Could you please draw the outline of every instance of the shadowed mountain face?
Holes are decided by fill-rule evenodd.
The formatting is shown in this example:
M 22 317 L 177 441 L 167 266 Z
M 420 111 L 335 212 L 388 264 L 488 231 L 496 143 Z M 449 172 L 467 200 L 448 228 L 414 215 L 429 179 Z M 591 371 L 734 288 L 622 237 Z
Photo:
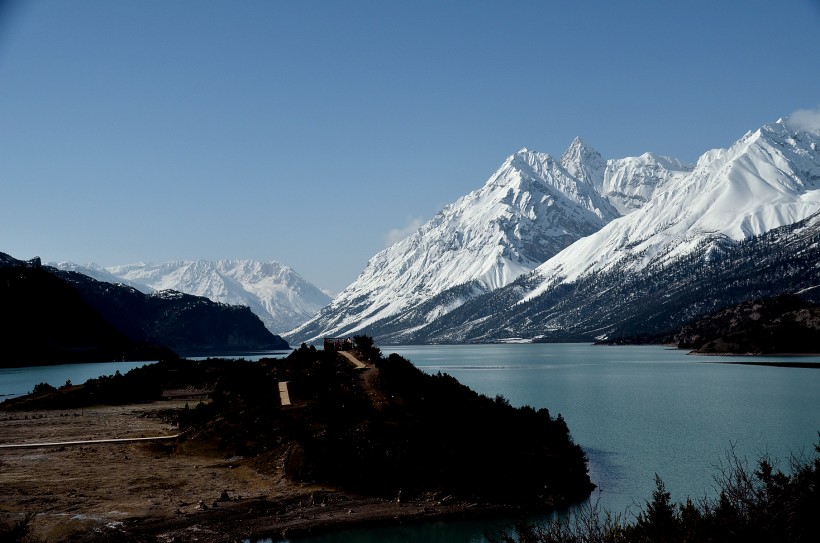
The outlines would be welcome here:
M 722 353 L 738 354 L 813 353 L 820 351 L 820 306 L 803 300 L 795 296 L 784 295 L 775 298 L 759 299 L 747 302 L 715 312 L 683 327 L 673 338 L 680 348 L 692 349 L 701 354 Z
M 287 343 L 267 331 L 261 321 L 246 308 L 215 303 L 203 298 L 168 292 L 148 296 L 130 287 L 100 282 L 79 274 L 41 266 L 39 260 L 23 262 L 3 254 L 0 258 L 0 301 L 8 324 L 0 329 L 4 355 L 2 365 L 9 366 L 47 364 L 87 361 L 128 360 L 146 360 L 176 356 L 172 351 L 206 352 L 216 350 L 259 350 L 288 348 Z
M 288 349 L 288 343 L 269 332 L 259 318 L 247 307 L 230 305 L 214 302 L 206 298 L 173 291 L 163 291 L 148 295 L 144 294 L 133 288 L 96 281 L 81 274 L 54 270 L 56 274 L 75 287 L 87 302 L 97 309 L 103 317 L 129 336 L 138 340 L 160 343 L 183 353 L 202 353 L 222 351 L 234 351 Z
M 4 315 L 4 326 L 0 327 L 0 343 L 2 347 L 1 365 L 6 367 L 74 362 L 151 359 L 173 355 L 169 350 L 132 339 L 103 318 L 95 308 L 83 299 L 78 291 L 34 262 L 28 263 L 4 261 L 0 269 L 0 302 Z

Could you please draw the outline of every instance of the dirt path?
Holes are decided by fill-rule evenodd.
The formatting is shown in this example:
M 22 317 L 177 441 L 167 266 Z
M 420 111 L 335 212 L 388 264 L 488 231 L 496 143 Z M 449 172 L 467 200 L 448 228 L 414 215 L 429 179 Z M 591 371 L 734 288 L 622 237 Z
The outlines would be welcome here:
M 178 438 L 180 434 L 157 436 L 149 437 L 127 438 L 100 439 L 94 440 L 69 441 L 51 442 L 12 444 L 0 444 L 0 449 L 37 448 L 70 446 L 85 445 L 108 444 L 116 444 L 140 442 L 151 441 L 159 441 L 170 440 Z
M 195 541 L 212 543 L 286 533 L 292 535 L 346 526 L 389 523 L 453 516 L 480 516 L 493 511 L 431 495 L 407 502 L 350 495 L 326 486 L 293 483 L 284 476 L 284 456 L 276 452 L 254 458 L 224 457 L 219 451 L 189 440 L 148 442 L 142 436 L 168 433 L 177 429 L 154 415 L 161 409 L 184 408 L 185 401 L 167 401 L 144 405 L 113 406 L 73 411 L 0 412 L 0 444 L 36 444 L 61 441 L 76 442 L 99 436 L 107 442 L 58 446 L 36 449 L 0 448 L 0 521 L 9 523 L 20 519 L 25 512 L 37 513 L 33 521 L 34 538 L 45 541 L 131 540 L 125 533 L 153 534 L 157 541 Z M 377 375 L 376 367 L 367 369 L 361 377 Z
M 218 452 L 184 441 L 175 446 L 167 441 L 147 442 L 142 437 L 176 433 L 176 427 L 151 414 L 159 409 L 184 408 L 185 401 L 167 402 L 144 405 L 114 406 L 80 410 L 17 412 L 0 412 L 0 444 L 28 444 L 88 441 L 101 438 L 107 442 L 40 448 L 0 448 L 0 520 L 14 520 L 27 511 L 37 513 L 34 523 L 35 536 L 42 540 L 61 541 L 74 534 L 90 532 L 138 518 L 178 519 L 201 512 L 204 505 L 209 511 L 225 492 L 233 500 L 266 497 L 295 496 L 312 490 L 308 485 L 302 487 L 289 482 L 275 466 L 282 461 L 276 458 L 247 460 L 237 457 L 227 459 Z
M 360 360 L 352 353 L 348 351 L 337 351 L 346 359 L 358 370 L 360 370 L 359 378 L 359 382 L 365 392 L 371 400 L 375 408 L 380 411 L 389 402 L 378 385 L 379 375 L 379 369 L 371 364 L 366 364 Z
M 369 368 L 368 366 L 357 358 L 351 352 L 347 351 L 338 351 L 338 353 L 348 360 L 355 368 L 360 370 Z
M 280 381 L 278 384 L 278 390 L 280 397 L 280 402 L 282 406 L 291 406 L 292 404 L 290 398 L 289 390 L 288 385 L 288 381 Z

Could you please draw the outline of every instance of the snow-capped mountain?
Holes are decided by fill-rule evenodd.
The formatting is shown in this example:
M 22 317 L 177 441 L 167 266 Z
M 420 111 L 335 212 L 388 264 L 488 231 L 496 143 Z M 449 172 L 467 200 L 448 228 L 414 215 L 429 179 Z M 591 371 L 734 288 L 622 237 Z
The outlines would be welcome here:
M 624 273 L 617 269 L 590 273 L 572 282 L 556 284 L 537 297 L 525 302 L 520 300 L 538 284 L 537 276 L 523 276 L 508 286 L 471 301 L 407 337 L 407 342 L 430 343 L 522 341 L 591 341 L 597 339 L 615 341 L 619 338 L 640 336 L 659 339 L 694 319 L 752 299 L 794 294 L 820 304 L 820 268 L 816 264 L 820 259 L 820 212 L 804 221 L 778 228 L 739 243 L 728 243 L 705 259 L 703 252 L 697 250 L 662 267 L 650 266 L 637 273 Z M 711 243 L 704 241 L 704 249 Z
M 606 167 L 601 185 L 596 185 L 599 193 L 607 199 L 623 216 L 641 207 L 652 199 L 656 193 L 669 183 L 689 175 L 695 166 L 674 158 L 655 155 L 647 152 L 639 156 L 612 160 L 608 161 Z
M 122 284 L 133 288 L 145 294 L 153 293 L 153 289 L 143 284 L 134 282 L 124 278 L 116 276 L 97 264 L 93 263 L 89 263 L 85 265 L 81 265 L 71 262 L 51 262 L 47 264 L 63 271 L 76 272 L 102 282 L 117 284 Z
M 598 232 L 574 244 L 539 267 L 535 272 L 542 282 L 525 299 L 533 298 L 557 282 L 569 282 L 594 271 L 604 271 L 619 267 L 635 273 L 649 265 L 662 265 L 702 248 L 704 240 L 713 240 L 716 247 L 727 240 L 736 242 L 805 219 L 820 210 L 820 136 L 811 132 L 791 130 L 784 120 L 780 120 L 745 135 L 730 148 L 710 151 L 702 156 L 690 175 L 671 177 L 654 195 L 651 201 L 628 215 L 612 222 Z
M 604 167 L 599 154 L 576 139 L 559 162 L 546 154 L 523 149 L 508 158 L 481 188 L 448 205 L 415 233 L 374 256 L 356 281 L 315 317 L 286 336 L 299 341 L 313 341 L 324 335 L 348 334 L 372 326 L 389 327 L 390 320 L 401 319 L 400 329 L 421 326 L 450 311 L 471 298 L 504 286 L 522 274 L 529 272 L 572 242 L 596 231 L 620 213 L 594 189 L 595 175 L 603 176 Z
M 329 297 L 290 268 L 274 261 L 264 262 L 253 260 L 222 260 L 216 261 L 175 261 L 158 264 L 139 263 L 102 269 L 94 266 L 78 267 L 69 263 L 60 264 L 59 268 L 77 271 L 106 282 L 122 282 L 144 291 L 160 291 L 170 289 L 207 298 L 227 304 L 248 306 L 264 323 L 271 332 L 279 334 L 304 322 L 330 301 Z
M 475 301 L 422 330 L 417 330 L 407 341 L 492 341 L 512 337 L 536 339 L 587 339 L 652 329 L 657 332 L 723 306 L 742 302 L 749 297 L 813 291 L 820 283 L 816 264 L 820 245 L 820 134 L 793 129 L 782 120 L 746 134 L 730 148 L 711 151 L 703 155 L 690 175 L 671 177 L 644 206 L 604 226 L 599 232 L 581 239 L 511 285 Z
M 542 336 L 544 331 L 567 330 L 586 317 L 561 296 L 588 295 L 574 288 L 582 283 L 596 301 L 592 306 L 616 319 L 605 307 L 618 305 L 598 290 L 604 289 L 630 296 L 619 287 L 666 268 L 715 261 L 742 241 L 814 216 L 820 209 L 820 135 L 777 121 L 747 134 L 729 148 L 706 152 L 695 165 L 651 154 L 607 161 L 577 138 L 559 161 L 525 149 L 510 157 L 482 188 L 451 204 L 414 234 L 375 256 L 357 280 L 331 304 L 301 327 L 288 333 L 289 339 L 310 340 L 326 335 L 366 332 L 383 342 L 430 341 L 491 341 L 525 332 L 528 338 Z M 561 306 L 560 314 L 548 308 Z

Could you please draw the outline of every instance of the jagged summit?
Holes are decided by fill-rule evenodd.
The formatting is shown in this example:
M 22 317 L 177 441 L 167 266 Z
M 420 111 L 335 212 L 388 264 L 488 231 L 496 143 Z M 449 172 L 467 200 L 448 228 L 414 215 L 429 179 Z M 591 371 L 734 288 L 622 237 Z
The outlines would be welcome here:
M 603 184 L 606 162 L 598 151 L 585 143 L 580 137 L 576 137 L 561 157 L 561 164 L 567 171 L 572 176 L 581 181 L 588 183 L 598 191 Z
M 593 233 L 619 213 L 587 183 L 576 178 L 548 154 L 523 149 L 510 156 L 482 187 L 447 206 L 415 233 L 373 257 L 357 280 L 309 322 L 285 335 L 298 341 L 315 340 L 324 335 L 350 333 L 401 314 L 404 318 L 426 322 L 457 307 L 471 297 L 503 287 L 521 275 L 528 272 L 577 239 Z M 430 305 L 413 317 L 405 316 L 420 304 Z M 448 292 L 447 297 L 439 302 L 428 302 Z M 459 294 L 452 294 L 452 289 L 460 289 Z
M 592 272 L 621 268 L 637 271 L 651 264 L 660 265 L 682 258 L 711 239 L 719 245 L 725 240 L 736 242 L 807 218 L 820 210 L 820 135 L 791 129 L 783 123 L 771 123 L 745 135 L 728 149 L 713 150 L 704 154 L 690 174 L 675 177 L 645 205 L 624 218 L 612 222 L 594 234 L 574 244 L 539 267 L 537 272 L 544 282 L 527 297 L 533 298 L 557 282 L 570 282 Z
M 609 277 L 641 277 L 642 270 L 657 270 L 690 258 L 713 259 L 737 242 L 801 220 L 820 210 L 820 135 L 810 130 L 796 130 L 792 123 L 780 121 L 749 132 L 728 148 L 705 152 L 695 164 L 647 152 L 639 156 L 606 160 L 580 138 L 575 138 L 560 159 L 524 148 L 510 156 L 482 187 L 446 207 L 416 233 L 373 257 L 357 280 L 307 324 L 288 333 L 288 339 L 303 341 L 329 334 L 365 331 L 387 342 L 426 340 L 444 341 L 518 336 L 518 327 L 532 333 L 552 318 L 548 312 L 533 321 L 523 309 L 544 294 L 562 310 L 557 327 L 572 319 L 569 303 L 560 302 L 560 287 L 603 274 Z

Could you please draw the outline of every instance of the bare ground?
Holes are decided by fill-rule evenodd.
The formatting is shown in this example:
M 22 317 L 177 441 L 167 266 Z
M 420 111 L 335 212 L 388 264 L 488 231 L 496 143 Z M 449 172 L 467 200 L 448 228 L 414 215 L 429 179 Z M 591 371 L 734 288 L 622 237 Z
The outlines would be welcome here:
M 253 458 L 224 458 L 217 450 L 192 440 L 181 439 L 178 443 L 117 443 L 19 449 L 0 449 L 0 522 L 10 523 L 33 511 L 33 534 L 38 540 L 57 541 L 123 540 L 130 536 L 132 541 L 237 541 L 249 538 L 313 532 L 360 524 L 384 524 L 444 517 L 460 517 L 499 513 L 498 508 L 453 501 L 446 497 L 429 495 L 411 502 L 356 496 L 325 486 L 293 483 L 283 475 L 284 450 Z M 172 435 L 178 430 L 157 416 L 159 410 L 184 407 L 185 401 L 168 401 L 145 405 L 111 406 L 78 410 L 0 412 L 0 444 L 31 443 Z

